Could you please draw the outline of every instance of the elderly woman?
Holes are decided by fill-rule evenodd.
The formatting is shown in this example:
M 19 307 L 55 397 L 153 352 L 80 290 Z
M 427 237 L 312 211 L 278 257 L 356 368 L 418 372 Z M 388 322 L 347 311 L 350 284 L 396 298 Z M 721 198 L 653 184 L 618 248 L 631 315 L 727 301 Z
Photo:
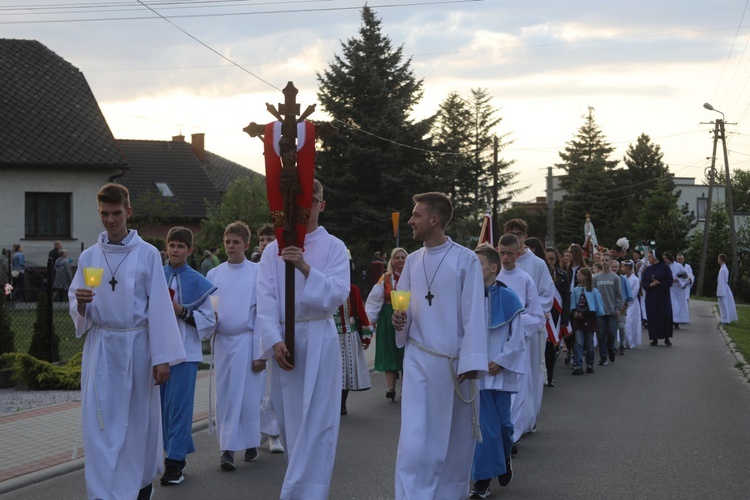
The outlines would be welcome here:
M 365 307 L 370 324 L 377 324 L 375 332 L 376 336 L 375 370 L 385 372 L 387 388 L 386 397 L 395 402 L 396 393 L 395 388 L 399 373 L 403 368 L 404 349 L 396 347 L 394 327 L 391 322 L 393 311 L 390 295 L 390 291 L 396 288 L 408 254 L 403 248 L 395 248 L 391 253 L 386 272 L 372 289 L 368 297 Z

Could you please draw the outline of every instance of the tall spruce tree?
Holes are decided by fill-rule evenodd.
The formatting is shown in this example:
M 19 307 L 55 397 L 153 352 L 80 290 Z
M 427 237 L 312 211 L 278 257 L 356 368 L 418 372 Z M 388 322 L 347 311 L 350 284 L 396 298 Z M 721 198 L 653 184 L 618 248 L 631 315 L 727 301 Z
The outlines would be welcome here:
M 584 123 L 573 138 L 559 155 L 564 162 L 554 165 L 563 169 L 566 173 L 561 179 L 560 184 L 567 192 L 562 201 L 561 217 L 558 219 L 556 240 L 563 244 L 576 243 L 582 244 L 584 239 L 583 224 L 588 213 L 595 226 L 599 244 L 606 246 L 612 245 L 622 235 L 614 222 L 616 211 L 623 200 L 613 200 L 612 192 L 617 190 L 617 180 L 613 172 L 618 162 L 609 158 L 614 149 L 608 142 L 595 120 L 593 107 L 589 107 L 584 119 Z
M 333 117 L 339 132 L 331 138 L 324 140 L 317 157 L 318 175 L 324 184 L 328 210 L 322 216 L 322 222 L 332 233 L 344 240 L 361 260 L 363 255 L 392 245 L 391 213 L 397 211 L 405 215 L 411 212 L 412 204 L 411 197 L 414 193 L 442 189 L 445 183 L 432 168 L 429 160 L 431 120 L 414 120 L 409 116 L 413 108 L 421 99 L 423 82 L 414 76 L 410 59 L 404 60 L 403 47 L 394 48 L 389 38 L 382 33 L 381 22 L 371 8 L 366 6 L 361 10 L 362 22 L 358 36 L 342 43 L 342 55 L 335 55 L 329 68 L 317 76 L 319 85 L 318 98 L 325 110 Z

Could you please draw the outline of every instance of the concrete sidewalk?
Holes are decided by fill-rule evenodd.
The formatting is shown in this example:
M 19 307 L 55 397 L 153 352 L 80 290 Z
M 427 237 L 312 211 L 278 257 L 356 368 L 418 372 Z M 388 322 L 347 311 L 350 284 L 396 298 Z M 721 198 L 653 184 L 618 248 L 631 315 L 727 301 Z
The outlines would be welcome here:
M 84 464 L 84 453 L 82 437 L 79 442 L 78 458 L 72 459 L 80 418 L 80 402 L 57 405 L 0 416 L 0 495 L 65 473 L 83 468 Z M 209 405 L 209 371 L 202 371 L 197 376 L 193 424 L 193 432 L 207 428 Z M 375 345 L 366 351 L 367 365 L 373 368 Z

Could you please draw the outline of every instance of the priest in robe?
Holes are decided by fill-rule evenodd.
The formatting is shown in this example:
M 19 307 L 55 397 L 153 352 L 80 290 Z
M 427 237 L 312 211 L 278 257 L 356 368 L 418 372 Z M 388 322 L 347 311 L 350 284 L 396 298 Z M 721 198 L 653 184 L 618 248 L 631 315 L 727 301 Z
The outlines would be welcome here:
M 673 282 L 670 291 L 671 302 L 674 327 L 679 329 L 679 324 L 686 324 L 690 323 L 688 302 L 685 298 L 684 288 L 689 287 L 690 280 L 687 271 L 683 265 L 676 261 L 670 252 L 663 252 L 663 261 L 669 266 L 673 277 Z
M 665 345 L 671 345 L 671 338 L 673 334 L 672 308 L 670 291 L 674 278 L 668 265 L 658 259 L 654 250 L 648 250 L 648 265 L 643 271 L 641 277 L 641 286 L 645 292 L 645 305 L 648 321 L 648 332 L 652 347 L 658 345 L 658 339 L 664 339 Z

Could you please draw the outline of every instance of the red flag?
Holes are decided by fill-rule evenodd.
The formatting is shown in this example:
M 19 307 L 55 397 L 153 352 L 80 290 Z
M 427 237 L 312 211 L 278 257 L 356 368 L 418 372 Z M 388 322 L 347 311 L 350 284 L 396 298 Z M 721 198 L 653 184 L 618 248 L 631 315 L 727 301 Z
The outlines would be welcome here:
M 493 247 L 495 246 L 492 231 L 492 222 L 491 213 L 488 207 L 485 214 L 481 230 L 478 244 L 486 243 Z
M 293 245 L 303 249 L 312 202 L 312 194 L 314 175 L 315 143 L 315 125 L 311 122 L 305 121 L 297 124 L 297 175 L 301 189 L 300 193 L 294 198 L 297 206 L 297 218 L 294 222 L 298 239 L 294 242 L 285 242 L 283 237 L 284 225 L 284 202 L 280 187 L 280 180 L 282 164 L 279 154 L 279 140 L 281 136 L 281 121 L 266 124 L 264 138 L 264 150 L 266 169 L 266 185 L 273 226 L 279 245 L 279 252 L 288 245 Z
M 562 299 L 560 293 L 555 286 L 553 300 L 553 314 L 548 314 L 545 326 L 549 341 L 556 345 L 561 339 L 567 331 L 567 325 L 561 325 L 562 311 Z

